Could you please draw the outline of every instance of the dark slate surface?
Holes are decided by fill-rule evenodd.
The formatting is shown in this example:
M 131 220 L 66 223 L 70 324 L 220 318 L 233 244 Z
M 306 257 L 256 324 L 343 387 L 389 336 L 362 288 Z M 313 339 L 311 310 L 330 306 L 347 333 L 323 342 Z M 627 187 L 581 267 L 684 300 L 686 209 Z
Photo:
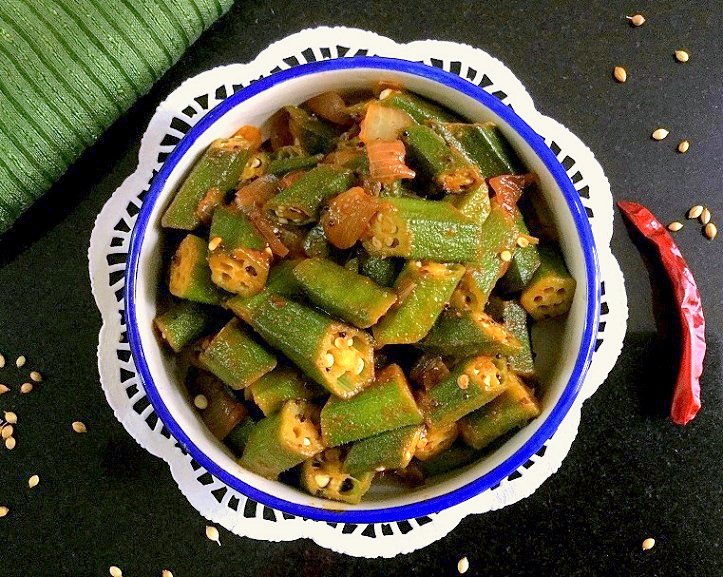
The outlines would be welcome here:
M 247 61 L 270 42 L 307 26 L 343 24 L 368 28 L 403 42 L 432 36 L 482 47 L 505 62 L 525 84 L 540 110 L 567 125 L 595 152 L 611 181 L 614 197 L 641 200 L 667 221 L 679 217 L 690 205 L 705 200 L 716 214 L 723 214 L 721 170 L 723 116 L 722 15 L 720 2 L 438 2 L 419 2 L 401 11 L 399 2 L 269 1 L 239 3 L 102 139 L 0 245 L 0 350 L 11 360 L 21 352 L 46 374 L 46 382 L 30 396 L 7 395 L 0 400 L 0 410 L 14 409 L 22 416 L 18 446 L 12 454 L 0 450 L 0 501 L 13 510 L 0 524 L 0 576 L 104 576 L 112 563 L 121 566 L 127 576 L 156 576 L 167 567 L 177 576 L 455 574 L 459 557 L 469 556 L 472 576 L 573 575 L 720 576 L 723 572 L 723 404 L 721 392 L 721 245 L 708 243 L 691 224 L 676 236 L 698 279 L 707 308 L 709 353 L 703 385 L 705 406 L 697 420 L 685 429 L 674 426 L 665 417 L 666 384 L 652 375 L 662 356 L 656 348 L 648 277 L 616 214 L 613 248 L 625 272 L 631 308 L 629 330 L 621 360 L 599 392 L 585 406 L 579 435 L 560 471 L 531 497 L 504 510 L 464 520 L 448 537 L 416 553 L 391 560 L 358 560 L 340 556 L 303 541 L 277 545 L 238 538 L 221 530 L 222 548 L 203 538 L 204 521 L 179 493 L 165 465 L 139 448 L 112 416 L 98 384 L 95 355 L 99 320 L 88 284 L 86 249 L 96 213 L 135 165 L 139 139 L 158 102 L 187 77 L 217 64 Z M 636 9 L 646 13 L 650 22 L 637 31 L 628 27 L 623 17 Z M 622 87 L 609 78 L 615 63 L 628 67 L 630 81 Z M 658 124 L 671 128 L 671 138 L 659 144 L 647 138 Z M 84 419 L 91 432 L 81 438 L 68 430 L 74 419 Z M 674 63 L 672 52 L 683 46 L 693 55 L 687 65 Z M 676 155 L 673 147 L 684 136 L 693 143 L 687 156 Z M 658 540 L 654 550 L 642 554 L 639 543 L 650 534 Z M 0 381 L 19 383 L 14 367 L 0 372 Z M 30 492 L 25 482 L 32 473 L 41 475 L 41 486 Z

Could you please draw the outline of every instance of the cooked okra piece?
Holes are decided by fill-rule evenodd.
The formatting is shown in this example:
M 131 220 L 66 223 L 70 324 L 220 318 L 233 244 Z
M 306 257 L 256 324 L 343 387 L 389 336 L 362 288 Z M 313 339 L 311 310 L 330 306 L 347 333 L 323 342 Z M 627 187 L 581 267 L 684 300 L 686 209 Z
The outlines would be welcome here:
M 332 125 L 316 117 L 309 114 L 302 109 L 296 106 L 286 106 L 285 109 L 289 116 L 289 129 L 291 133 L 297 140 L 300 145 L 308 154 L 313 155 L 321 153 L 328 153 L 333 149 L 339 136 L 339 131 Z
M 373 347 L 369 335 L 353 327 L 333 320 L 320 312 L 275 293 L 264 292 L 249 299 L 232 299 L 227 306 L 248 323 L 272 346 L 280 350 L 308 376 L 335 395 L 344 398 L 353 396 L 371 382 L 374 376 Z
M 199 372 L 196 376 L 194 382 L 195 388 L 207 399 L 207 407 L 199 411 L 202 419 L 213 435 L 220 440 L 224 440 L 229 434 L 242 420 L 246 418 L 248 413 L 244 405 L 236 399 L 222 382 L 214 376 L 204 372 Z
M 421 175 L 434 182 L 441 191 L 453 193 L 458 193 L 466 190 L 481 180 L 477 169 L 460 154 L 455 150 L 451 149 L 445 142 L 431 127 L 423 125 L 415 125 L 404 130 L 401 135 L 412 167 Z
M 490 357 L 479 356 L 462 361 L 451 372 L 449 376 L 434 387 L 419 394 L 419 402 L 427 425 L 431 427 L 445 427 L 449 425 L 491 401 L 506 389 L 506 383 L 502 382 L 498 368 Z
M 322 223 L 318 223 L 310 229 L 304 238 L 303 247 L 305 254 L 309 257 L 315 257 L 328 258 L 332 251 L 332 247 L 326 237 Z
M 380 472 L 386 470 L 402 469 L 408 465 L 414 455 L 423 430 L 423 426 L 412 425 L 382 433 L 359 441 L 353 444 L 348 453 L 344 462 L 344 470 L 355 477 L 370 472 Z
M 267 168 L 267 173 L 275 175 L 280 175 L 297 170 L 307 170 L 316 167 L 322 159 L 322 155 L 317 155 L 307 156 L 300 156 L 277 157 L 269 161 Z
M 229 251 L 239 248 L 246 248 L 261 251 L 267 247 L 267 242 L 247 216 L 238 209 L 227 206 L 220 206 L 214 211 L 210 229 L 209 238 L 212 243 L 218 237 L 217 248 Z
M 294 274 L 299 284 L 311 302 L 323 310 L 352 324 L 359 328 L 367 328 L 376 323 L 396 301 L 396 294 L 392 291 L 379 286 L 368 278 L 338 265 L 331 261 L 319 258 L 312 258 L 302 261 L 294 270 Z
M 520 352 L 522 347 L 517 338 L 503 325 L 494 321 L 490 316 L 484 313 L 475 311 L 467 311 L 463 312 L 450 310 L 442 313 L 437 321 L 425 338 L 418 343 L 419 347 L 428 352 L 449 356 L 460 357 L 475 355 L 482 355 L 493 356 L 498 354 L 511 355 Z
M 463 266 L 456 264 L 443 264 L 431 262 L 408 261 L 394 285 L 397 295 L 397 303 L 372 329 L 377 346 L 392 344 L 406 344 L 415 343 L 423 339 L 432 327 L 450 298 L 465 270 Z
M 247 162 L 253 151 L 251 143 L 242 137 L 234 137 L 227 139 L 218 139 L 211 144 L 195 164 L 179 188 L 174 198 L 162 218 L 162 227 L 192 230 L 199 226 L 201 221 L 197 212 L 197 207 L 209 190 L 216 187 L 223 195 L 236 186 Z
M 527 312 L 517 301 L 509 300 L 491 299 L 489 308 L 492 315 L 501 320 L 504 325 L 516 338 L 520 342 L 521 348 L 519 352 L 508 356 L 508 365 L 517 375 L 527 379 L 535 379 L 534 362 L 531 347 Z
M 233 428 L 234 429 L 225 437 L 224 442 L 229 448 L 235 456 L 239 457 L 241 456 L 248 441 L 251 432 L 256 423 L 251 417 L 248 416 Z
M 402 110 L 409 114 L 416 122 L 423 124 L 429 121 L 446 122 L 453 122 L 458 119 L 452 112 L 417 95 L 402 91 L 390 90 L 389 92 L 380 96 L 380 101 L 382 105 Z
M 518 292 L 524 289 L 530 282 L 540 264 L 540 258 L 538 249 L 536 245 L 528 242 L 523 246 L 519 244 L 519 240 L 513 258 L 507 271 L 500 281 L 500 286 L 504 291 L 509 293 Z M 518 233 L 518 239 L 526 239 L 529 237 L 529 232 L 521 214 L 518 214 L 516 220 L 516 226 Z
M 420 462 L 421 468 L 426 477 L 430 477 L 443 474 L 467 465 L 473 462 L 478 457 L 478 453 L 473 449 L 461 443 L 457 443 L 444 452 L 429 460 Z
M 320 207 L 325 200 L 350 188 L 353 183 L 353 174 L 350 170 L 331 165 L 321 165 L 310 170 L 288 187 L 269 200 L 266 205 L 266 210 L 272 212 L 282 224 L 289 222 L 299 225 L 309 224 L 318 220 Z
M 170 265 L 170 272 L 169 289 L 171 294 L 179 298 L 186 299 L 205 304 L 220 304 L 224 294 L 212 281 L 210 268 L 206 257 L 207 253 L 206 243 L 202 238 L 189 234 L 181 242 L 172 258 Z
M 390 365 L 380 371 L 375 383 L 351 398 L 343 399 L 331 396 L 321 411 L 321 427 L 325 446 L 333 447 L 373 436 L 381 433 L 410 425 L 420 425 L 423 420 L 405 376 L 399 365 Z
M 470 218 L 465 216 L 449 202 L 400 197 L 398 198 L 385 198 L 380 204 L 377 214 L 373 217 L 368 235 L 363 241 L 363 245 L 369 254 L 382 257 L 397 256 L 409 259 L 426 260 L 434 260 L 438 262 L 467 262 L 476 261 L 479 255 L 480 227 Z
M 486 179 L 497 175 L 517 173 L 521 171 L 519 159 L 497 127 L 492 122 L 471 124 L 459 123 L 433 123 L 433 128 L 442 136 L 449 146 L 453 148 L 477 167 L 482 177 Z
M 365 254 L 360 259 L 360 272 L 371 279 L 380 286 L 387 287 L 392 287 L 397 276 L 398 260 L 393 258 L 386 258 Z
M 459 434 L 459 429 L 456 421 L 448 425 L 439 427 L 425 426 L 415 449 L 414 456 L 421 461 L 427 461 L 434 458 L 447 450 L 453 445 Z
M 207 347 L 200 355 L 200 360 L 203 365 L 230 387 L 237 390 L 245 388 L 265 374 L 274 369 L 276 362 L 275 357 L 253 339 L 242 327 L 238 319 L 232 319 L 210 342 Z
M 328 449 L 305 461 L 301 469 L 301 485 L 309 494 L 327 499 L 353 504 L 358 504 L 363 496 L 369 489 L 374 476 L 374 472 L 362 472 L 358 476 L 344 471 L 344 464 L 341 459 L 341 449 Z
M 477 450 L 483 449 L 493 441 L 511 430 L 524 426 L 529 421 L 539 415 L 541 409 L 532 391 L 525 386 L 513 373 L 506 374 L 507 389 L 493 401 L 467 416 L 460 421 L 461 436 L 466 443 Z
M 270 479 L 276 479 L 280 473 L 293 467 L 322 451 L 324 447 L 318 428 L 318 409 L 306 400 L 289 400 L 283 406 L 280 411 L 259 421 L 252 429 L 239 463 L 253 472 Z
M 575 293 L 576 281 L 569 273 L 560 253 L 552 246 L 539 247 L 540 264 L 531 280 L 520 296 L 520 302 L 534 320 L 543 320 L 562 315 L 569 311 Z
M 298 371 L 290 367 L 278 367 L 264 375 L 244 390 L 248 399 L 254 402 L 267 417 L 278 411 L 286 401 L 293 399 L 304 399 L 309 400 L 319 397 L 323 390 L 318 386 L 306 383 Z
M 293 273 L 294 269 L 301 260 L 286 260 L 277 264 L 270 270 L 266 285 L 266 290 L 278 294 L 285 296 L 292 296 L 301 294 L 301 289 Z
M 165 312 L 154 319 L 154 323 L 164 341 L 171 347 L 174 352 L 178 352 L 189 343 L 197 339 L 213 326 L 218 317 L 215 311 L 200 304 L 185 300 L 176 302 Z
M 493 202 L 491 206 L 490 214 L 481 226 L 478 258 L 471 262 L 466 264 L 466 272 L 452 298 L 451 303 L 453 307 L 459 310 L 467 310 L 482 311 L 494 286 L 507 270 L 516 250 L 516 240 L 518 235 L 513 218 L 504 208 Z

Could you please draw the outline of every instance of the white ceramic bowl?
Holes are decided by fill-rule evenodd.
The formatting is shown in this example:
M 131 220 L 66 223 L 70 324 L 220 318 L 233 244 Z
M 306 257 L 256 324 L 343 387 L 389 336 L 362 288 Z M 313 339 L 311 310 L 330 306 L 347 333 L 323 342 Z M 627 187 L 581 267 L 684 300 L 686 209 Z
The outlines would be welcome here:
M 511 109 L 480 88 L 455 75 L 417 63 L 380 57 L 353 57 L 307 64 L 265 77 L 226 99 L 196 124 L 180 142 L 157 175 L 144 202 L 133 232 L 126 275 L 126 309 L 129 341 L 138 372 L 156 412 L 171 433 L 204 468 L 230 486 L 258 502 L 291 514 L 318 520 L 355 523 L 392 522 L 427 515 L 458 504 L 500 482 L 527 461 L 556 430 L 575 399 L 587 371 L 596 339 L 600 303 L 598 266 L 592 233 L 583 207 L 565 171 L 543 140 Z M 333 503 L 309 495 L 296 488 L 263 478 L 240 467 L 230 452 L 210 434 L 189 401 L 171 355 L 161 346 L 152 329 L 159 289 L 165 278 L 161 258 L 164 236 L 159 220 L 174 191 L 198 156 L 215 139 L 232 135 L 240 125 L 261 125 L 283 105 L 300 103 L 315 95 L 330 90 L 370 89 L 378 80 L 388 80 L 442 104 L 472 121 L 495 121 L 527 167 L 538 175 L 542 193 L 553 212 L 566 262 L 578 286 L 570 313 L 564 321 L 541 324 L 532 334 L 537 366 L 543 387 L 542 414 L 495 451 L 472 465 L 431 480 L 417 490 L 385 486 L 373 487 L 361 504 L 353 506 Z

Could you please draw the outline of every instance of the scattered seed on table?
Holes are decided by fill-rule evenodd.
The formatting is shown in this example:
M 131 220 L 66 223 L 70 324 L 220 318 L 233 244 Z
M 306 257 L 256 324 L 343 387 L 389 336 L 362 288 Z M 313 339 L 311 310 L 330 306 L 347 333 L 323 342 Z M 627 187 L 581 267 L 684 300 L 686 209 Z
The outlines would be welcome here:
M 35 382 L 38 383 L 42 381 L 42 375 L 37 371 L 31 371 L 29 375 L 30 379 Z
M 33 384 L 29 382 L 28 382 L 21 384 L 20 391 L 23 395 L 24 394 L 30 393 L 33 389 Z
M 7 516 L 9 513 L 9 508 L 5 506 L 0 506 L 0 518 Z
M 14 428 L 12 425 L 8 424 L 2 427 L 2 431 L 0 435 L 2 438 L 4 440 L 13 436 L 14 432 Z
M 642 550 L 645 551 L 649 550 L 653 548 L 655 544 L 655 539 L 650 537 L 645 539 L 642 543 Z
M 690 56 L 688 52 L 683 50 L 676 50 L 675 53 L 675 57 L 677 61 L 683 63 L 688 62 Z
M 717 235 L 717 228 L 715 224 L 713 223 L 709 223 L 705 226 L 704 231 L 705 235 L 709 240 L 713 240 Z
M 685 140 L 681 140 L 677 147 L 677 151 L 680 153 L 685 153 L 689 150 L 690 146 L 690 142 L 689 141 L 684 139 Z
M 675 232 L 679 231 L 683 228 L 683 224 L 678 221 L 672 221 L 667 227 L 670 231 Z
M 615 67 L 614 68 L 613 75 L 616 81 L 620 83 L 625 83 L 627 79 L 627 73 L 626 71 L 623 67 L 617 66 Z
M 12 436 L 5 439 L 5 446 L 7 450 L 13 450 L 16 446 L 16 439 Z
M 164 569 L 162 572 L 162 577 L 174 577 L 172 572 L 170 570 Z
M 28 487 L 32 489 L 33 488 L 34 488 L 39 484 L 40 480 L 39 476 L 36 474 L 37 475 L 32 475 L 28 480 Z
M 459 560 L 457 565 L 457 569 L 460 574 L 463 574 L 467 572 L 469 568 L 469 562 L 467 556 L 463 557 Z
M 0 384 L 0 395 L 4 394 L 10 391 L 10 388 L 3 384 Z
M 121 569 L 119 567 L 115 566 L 110 566 L 109 571 L 111 577 L 122 577 L 123 574 Z
M 22 355 L 18 357 L 16 361 L 16 367 L 19 368 L 23 367 L 25 365 L 26 361 L 26 357 L 23 355 Z
M 206 526 L 205 531 L 206 537 L 210 540 L 217 543 L 220 547 L 220 536 L 219 532 L 217 528 L 213 526 Z
M 660 141 L 664 139 L 669 135 L 669 131 L 667 129 L 663 128 L 659 128 L 655 130 L 654 130 L 652 134 L 651 135 L 652 139 L 657 140 L 655 141 Z
M 709 209 L 708 208 L 704 208 L 699 216 L 699 221 L 700 219 L 701 224 L 706 225 L 710 222 L 711 218 L 711 214 Z
M 643 15 L 639 14 L 634 14 L 636 15 L 626 17 L 630 22 L 630 24 L 634 27 L 639 27 L 643 25 L 646 21 L 645 17 Z
M 194 396 L 194 405 L 197 409 L 202 410 L 206 409 L 208 406 L 208 401 L 206 397 L 202 394 L 201 394 Z
M 696 219 L 700 217 L 704 209 L 705 208 L 701 205 L 695 205 L 689 209 L 687 216 L 688 219 Z
M 5 366 L 6 361 L 4 355 L 0 354 L 0 368 L 4 368 Z
M 16 413 L 8 411 L 7 411 L 5 412 L 4 413 L 4 418 L 7 423 L 13 424 L 17 424 L 17 420 L 18 418 L 16 414 Z
M 72 423 L 72 427 L 73 431 L 80 434 L 85 433 L 87 432 L 87 428 L 85 424 L 84 423 L 79 421 L 76 421 Z

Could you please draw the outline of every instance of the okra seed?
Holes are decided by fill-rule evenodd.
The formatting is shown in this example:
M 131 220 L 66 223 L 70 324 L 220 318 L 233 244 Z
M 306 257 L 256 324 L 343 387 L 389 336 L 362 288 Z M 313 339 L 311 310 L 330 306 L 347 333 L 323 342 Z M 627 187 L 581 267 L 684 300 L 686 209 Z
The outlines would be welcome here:
M 637 14 L 633 16 L 627 16 L 627 18 L 630 22 L 631 25 L 635 27 L 639 27 L 643 25 L 644 24 L 646 20 L 644 16 L 640 14 Z
M 79 421 L 76 421 L 72 423 L 72 427 L 73 431 L 79 434 L 82 434 L 87 432 L 87 428 L 85 424 L 84 423 Z
M 24 394 L 30 393 L 33 389 L 33 384 L 29 382 L 28 382 L 21 384 L 20 391 L 23 395 Z
M 260 166 L 262 162 L 260 158 L 256 157 L 254 158 L 253 158 L 250 164 L 251 168 L 256 168 Z
M 6 449 L 11 450 L 13 450 L 16 446 L 16 439 L 13 437 L 8 437 L 5 441 L 5 445 Z
M 528 247 L 530 243 L 528 239 L 524 237 L 521 236 L 517 238 L 516 243 L 520 248 L 524 248 Z
M 715 224 L 713 223 L 709 223 L 704 227 L 704 232 L 706 236 L 709 240 L 713 240 L 717 235 L 717 228 Z
M 654 547 L 655 543 L 655 539 L 650 537 L 644 540 L 642 544 L 642 550 L 646 551 L 651 549 Z
M 355 372 L 357 375 L 361 374 L 364 368 L 365 364 L 363 359 L 362 358 L 358 358 L 356 363 Z
M 381 472 L 385 471 L 385 467 L 383 466 L 379 466 L 374 470 L 377 472 Z
M 657 140 L 655 141 L 660 141 L 664 139 L 669 135 L 669 131 L 667 129 L 663 128 L 656 128 L 651 135 L 652 139 Z
M 307 447 L 311 445 L 311 440 L 307 437 L 306 436 L 303 440 L 303 445 Z
M 627 79 L 627 74 L 624 68 L 620 66 L 614 67 L 613 75 L 616 81 L 620 83 L 625 83 Z
M 462 557 L 458 562 L 457 567 L 459 574 L 463 574 L 467 572 L 469 568 L 469 562 L 467 558 L 468 557 Z
M 457 382 L 458 385 L 460 389 L 464 390 L 468 388 L 469 382 L 469 376 L 465 374 L 463 374 L 458 377 Z
M 6 411 L 5 413 L 4 411 L 4 420 L 8 423 L 13 424 L 17 424 L 17 418 L 18 420 L 16 413 L 10 411 Z
M 5 366 L 6 361 L 4 355 L 0 354 L 0 368 L 4 368 Z
M 339 348 L 343 348 L 345 346 L 346 342 L 346 340 L 340 337 L 336 337 L 338 338 L 335 338 L 334 343 L 335 347 Z
M 281 217 L 279 217 L 278 220 L 279 223 L 283 225 L 288 224 L 288 219 Z
M 19 368 L 23 367 L 25 365 L 26 361 L 26 357 L 22 355 L 18 357 L 16 361 L 16 367 Z
M 381 213 L 377 213 L 375 217 L 377 222 L 382 222 L 384 218 L 384 215 L 380 212 Z
M 690 146 L 690 144 L 688 140 L 681 140 L 679 144 L 678 145 L 677 149 L 679 153 L 685 153 L 689 150 Z
M 207 399 L 203 394 L 199 394 L 194 397 L 194 405 L 197 409 L 202 410 L 206 409 L 207 408 L 209 403 Z
M 386 99 L 389 96 L 394 92 L 394 90 L 390 88 L 385 88 L 379 95 L 379 99 L 382 100 Z
M 500 257 L 503 262 L 510 262 L 512 258 L 512 256 L 511 252 L 507 250 L 504 250 L 500 253 Z
M 692 207 L 691 207 L 689 211 L 688 210 L 687 218 L 690 219 L 695 219 L 700 217 L 704 209 L 705 208 L 701 205 L 696 205 Z
M 699 217 L 701 224 L 706 225 L 710 222 L 711 218 L 711 214 L 708 208 L 704 208 Z
M 211 240 L 208 245 L 208 250 L 213 251 L 221 244 L 222 240 L 222 238 L 217 236 L 212 239 Z
M 8 424 L 9 425 L 5 425 L 2 429 L 1 436 L 3 440 L 4 440 L 13 436 L 14 431 L 14 427 L 13 426 Z
M 0 395 L 4 394 L 10 391 L 10 388 L 3 384 L 0 384 Z
M 325 488 L 329 484 L 331 479 L 328 475 L 318 474 L 314 476 L 314 480 L 317 486 L 321 488 Z
M 121 569 L 119 567 L 115 566 L 110 566 L 109 570 L 109 574 L 113 577 L 122 577 L 123 574 Z
M 31 476 L 28 481 L 28 487 L 32 489 L 33 488 L 34 488 L 39 484 L 40 480 L 39 476 L 37 474 Z
M 9 508 L 5 506 L 0 506 L 0 518 L 2 518 L 8 515 L 9 511 Z
M 334 362 L 334 357 L 331 353 L 327 353 L 325 357 L 325 367 L 329 367 L 333 366 Z
M 690 57 L 688 52 L 683 50 L 676 50 L 675 53 L 675 57 L 677 61 L 683 63 L 688 62 L 688 61 Z
M 670 231 L 675 232 L 679 231 L 683 228 L 683 224 L 678 221 L 672 221 L 667 227 Z
M 346 343 L 347 346 L 352 347 L 354 343 L 354 342 L 353 338 L 347 338 Z
M 206 538 L 217 543 L 220 547 L 220 536 L 219 532 L 217 528 L 213 526 L 206 526 L 205 530 Z
M 384 244 L 386 244 L 386 246 L 391 247 L 395 239 L 391 237 L 387 237 L 384 241 Z
M 373 237 L 371 241 L 371 243 L 373 247 L 379 249 L 383 247 L 382 243 L 380 239 L 376 237 Z

